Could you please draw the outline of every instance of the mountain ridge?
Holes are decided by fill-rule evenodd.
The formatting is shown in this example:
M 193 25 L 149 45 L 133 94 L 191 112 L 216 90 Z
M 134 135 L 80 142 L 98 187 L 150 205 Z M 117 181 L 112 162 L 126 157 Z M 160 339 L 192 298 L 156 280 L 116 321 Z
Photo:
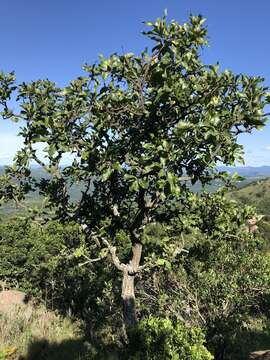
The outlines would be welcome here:
M 232 173 L 236 172 L 241 176 L 270 176 L 270 166 L 266 165 L 261 165 L 263 166 L 235 166 L 237 167 L 229 166 L 218 166 L 217 169 L 221 171 L 227 171 L 232 174 Z M 32 169 L 36 171 L 40 170 L 43 171 L 41 167 L 34 165 L 36 166 L 32 166 Z M 0 174 L 3 173 L 3 169 L 8 165 L 0 165 Z

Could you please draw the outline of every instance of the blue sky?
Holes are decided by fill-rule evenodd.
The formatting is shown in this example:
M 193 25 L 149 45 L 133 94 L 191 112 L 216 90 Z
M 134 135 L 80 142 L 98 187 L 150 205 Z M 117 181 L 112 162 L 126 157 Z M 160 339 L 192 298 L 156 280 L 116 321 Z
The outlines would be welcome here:
M 138 0 L 134 1 L 122 0 L 79 0 L 73 1 L 69 0 L 2 0 L 1 5 L 0 40 L 1 47 L 0 70 L 8 71 L 15 70 L 18 81 L 28 81 L 40 78 L 48 78 L 60 85 L 64 85 L 73 78 L 82 74 L 81 66 L 86 62 L 90 63 L 95 61 L 100 53 L 107 55 L 113 52 L 139 52 L 147 45 L 146 40 L 140 33 L 144 28 L 143 20 L 153 20 L 163 14 L 164 8 L 168 9 L 169 18 L 173 18 L 181 22 L 185 21 L 190 13 L 203 15 L 207 19 L 210 47 L 204 51 L 203 58 L 208 63 L 219 61 L 222 69 L 228 68 L 237 73 L 243 72 L 252 75 L 264 76 L 266 84 L 270 85 L 269 63 L 270 53 L 270 29 L 269 24 L 270 0 L 228 0 L 224 1 L 206 0 Z M 241 137 L 240 142 L 244 144 L 246 153 L 246 164 L 251 166 L 270 165 L 270 124 L 261 131 Z M 21 142 L 16 136 L 19 127 L 0 118 L 0 165 L 9 163 Z

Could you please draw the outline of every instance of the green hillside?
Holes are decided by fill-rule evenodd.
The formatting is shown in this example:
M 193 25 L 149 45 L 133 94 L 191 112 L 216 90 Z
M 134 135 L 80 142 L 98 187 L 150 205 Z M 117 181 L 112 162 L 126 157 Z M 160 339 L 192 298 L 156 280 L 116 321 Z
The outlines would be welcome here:
M 245 177 L 242 181 L 237 184 L 237 187 L 241 188 L 240 192 L 236 191 L 232 192 L 232 197 L 238 200 L 249 203 L 249 195 L 242 197 L 242 191 L 247 188 L 249 188 L 248 184 L 252 183 L 251 187 L 253 187 L 253 183 L 258 185 L 270 172 L 270 167 L 255 168 L 251 167 L 233 168 L 225 167 L 221 167 L 220 170 L 227 171 L 232 174 L 236 171 L 239 175 Z M 13 214 L 17 214 L 25 211 L 25 207 L 27 208 L 35 207 L 39 207 L 41 203 L 41 197 L 35 192 L 26 194 L 26 197 L 23 208 L 16 208 L 14 203 L 10 202 L 0 207 L 0 215 L 2 219 L 6 218 Z M 70 197 L 72 201 L 76 202 L 81 198 L 81 193 L 84 189 L 83 184 L 73 184 L 69 189 Z M 32 176 L 38 180 L 42 178 L 48 179 L 49 177 L 42 168 L 38 167 L 34 167 L 30 170 L 32 171 Z M 209 184 L 203 189 L 209 192 L 213 192 L 217 190 L 222 184 L 221 180 L 216 180 Z M 194 192 L 201 192 L 202 188 L 201 184 L 199 181 L 195 185 L 187 184 Z M 270 200 L 270 190 L 269 195 L 266 201 L 265 206 L 269 208 Z M 4 167 L 0 165 L 0 175 L 2 175 L 4 171 Z M 257 201 L 259 199 L 254 195 L 255 200 Z M 254 193 L 258 192 L 256 190 Z M 260 207 L 258 207 L 260 212 Z
M 259 227 L 265 239 L 267 239 L 269 244 L 267 247 L 268 249 L 270 246 L 270 177 L 264 179 L 253 182 L 242 187 L 230 193 L 229 197 L 236 200 L 241 203 L 251 205 L 256 207 L 258 213 L 264 215 L 263 219 L 260 221 L 260 225 Z
M 266 178 L 251 183 L 243 186 L 236 190 L 231 192 L 230 195 L 231 198 L 241 202 L 241 203 L 248 204 L 252 205 L 256 207 L 259 213 L 269 216 L 270 214 L 270 178 Z

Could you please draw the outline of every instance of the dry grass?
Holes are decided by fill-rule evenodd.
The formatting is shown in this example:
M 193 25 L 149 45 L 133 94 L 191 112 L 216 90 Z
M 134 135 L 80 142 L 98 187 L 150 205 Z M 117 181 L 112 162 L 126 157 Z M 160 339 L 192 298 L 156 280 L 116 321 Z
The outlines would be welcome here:
M 34 307 L 29 304 L 24 306 L 14 306 L 4 313 L 0 313 L 0 360 L 5 359 L 25 359 L 29 360 L 34 359 L 51 359 L 55 360 L 66 359 L 82 359 L 80 354 L 83 353 L 84 345 L 80 331 L 79 324 L 47 310 L 42 306 Z

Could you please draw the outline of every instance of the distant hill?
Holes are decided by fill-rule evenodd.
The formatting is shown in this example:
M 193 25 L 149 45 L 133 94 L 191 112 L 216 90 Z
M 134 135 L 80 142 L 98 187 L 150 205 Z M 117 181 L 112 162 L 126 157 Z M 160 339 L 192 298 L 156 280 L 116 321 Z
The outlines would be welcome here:
M 264 166 L 260 167 L 219 167 L 219 171 L 227 171 L 231 173 L 238 172 L 239 175 L 244 177 L 245 179 L 237 184 L 239 190 L 232 191 L 230 197 L 235 199 L 243 203 L 246 203 L 254 205 L 258 208 L 258 212 L 266 214 L 270 214 L 270 166 Z M 30 207 L 40 205 L 40 198 L 36 193 L 32 193 L 27 196 L 26 205 Z M 71 199 L 74 201 L 78 200 L 83 189 L 82 185 L 78 184 L 73 186 L 70 190 Z M 7 216 L 17 211 L 14 207 L 13 203 L 8 203 L 0 209 L 0 214 Z M 38 179 L 42 177 L 48 178 L 48 173 L 47 175 L 41 167 L 32 167 L 32 174 Z M 205 190 L 212 192 L 217 190 L 221 186 L 221 182 L 217 180 L 207 186 Z M 194 192 L 201 192 L 201 185 L 198 183 L 191 187 Z M 0 175 L 3 173 L 4 167 L 0 165 Z M 269 177 L 268 180 L 264 178 Z
M 261 176 L 266 177 L 270 176 L 270 166 L 251 167 L 251 166 L 231 167 L 222 166 L 217 168 L 222 171 L 227 171 L 230 173 L 232 173 L 237 172 L 240 176 L 249 177 L 254 177 L 258 176 L 263 177 Z
M 257 167 L 247 166 L 232 167 L 224 166 L 220 166 L 217 168 L 221 171 L 227 171 L 231 173 L 237 172 L 239 175 L 244 176 L 262 176 L 266 177 L 269 176 L 270 178 L 270 166 L 261 166 Z M 44 177 L 44 172 L 41 168 L 37 166 L 33 166 L 32 169 L 33 173 L 40 175 L 42 174 Z M 3 173 L 4 166 L 0 165 L 0 174 Z
M 266 178 L 264 179 L 258 180 L 243 186 L 236 190 L 230 193 L 230 197 L 242 203 L 256 206 L 259 213 L 270 216 L 270 178 Z
M 242 187 L 236 190 L 231 192 L 229 195 L 230 198 L 238 201 L 243 204 L 254 205 L 257 209 L 257 213 L 264 215 L 263 219 L 260 222 L 259 228 L 264 238 L 268 240 L 268 244 L 266 248 L 269 252 L 270 248 L 270 177 L 264 179 L 253 182 Z
M 236 172 L 241 176 L 253 177 L 257 176 L 264 177 L 270 177 L 270 166 L 264 166 L 256 167 L 246 166 L 232 167 L 224 166 L 220 166 L 217 168 L 221 171 L 227 171 L 232 174 L 232 173 Z M 33 166 L 32 169 L 33 173 L 38 177 L 46 175 L 45 174 L 45 172 L 41 168 L 37 166 Z M 5 167 L 0 165 L 0 174 L 3 173 L 4 168 Z

